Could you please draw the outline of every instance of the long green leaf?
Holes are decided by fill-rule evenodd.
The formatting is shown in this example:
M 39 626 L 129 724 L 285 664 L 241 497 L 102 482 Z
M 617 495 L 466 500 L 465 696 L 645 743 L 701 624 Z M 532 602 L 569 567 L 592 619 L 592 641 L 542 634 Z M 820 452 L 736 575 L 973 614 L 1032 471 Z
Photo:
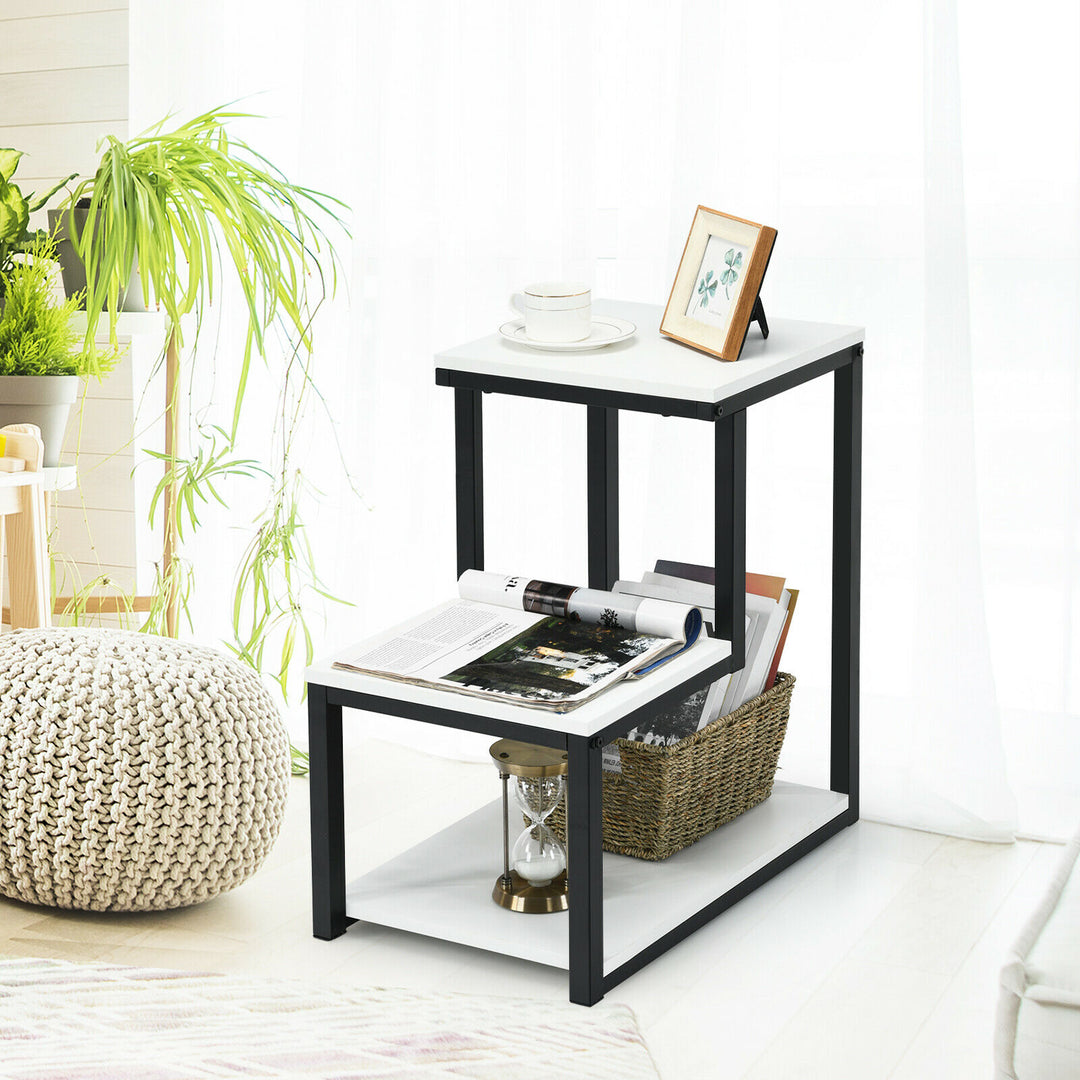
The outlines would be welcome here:
M 32 213 L 43 207 L 54 194 L 73 180 L 78 177 L 79 173 L 72 173 L 64 179 L 60 181 L 42 195 L 37 195 L 33 193 L 27 196 L 28 209 Z

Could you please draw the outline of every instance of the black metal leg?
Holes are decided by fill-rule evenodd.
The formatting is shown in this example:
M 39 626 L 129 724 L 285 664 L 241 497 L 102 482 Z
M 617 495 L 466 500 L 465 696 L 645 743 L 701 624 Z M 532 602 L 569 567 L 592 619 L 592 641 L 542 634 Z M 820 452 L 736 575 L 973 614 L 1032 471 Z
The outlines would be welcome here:
M 740 670 L 745 662 L 745 556 L 746 462 L 746 410 L 738 410 L 716 418 L 715 425 L 715 584 L 716 635 L 731 642 L 733 670 Z
M 851 820 L 857 820 L 859 810 L 859 650 L 860 628 L 862 391 L 862 346 L 857 346 L 850 364 L 836 369 L 834 376 L 834 425 L 832 577 L 831 768 L 831 789 L 848 794 Z
M 345 912 L 345 856 L 343 790 L 342 707 L 328 703 L 326 687 L 309 684 L 308 698 L 310 771 L 309 776 L 312 882 L 313 936 L 329 941 L 344 933 L 348 924 Z
M 619 473 L 618 450 L 618 409 L 588 406 L 587 416 L 588 583 L 592 589 L 610 589 L 619 575 Z
M 603 997 L 603 898 L 601 798 L 602 794 L 601 748 L 599 741 L 580 736 L 568 736 L 567 817 L 570 1001 L 590 1007 Z
M 467 569 L 484 569 L 483 447 L 482 426 L 482 391 L 456 388 L 455 393 L 456 499 L 457 535 L 457 572 L 459 576 Z

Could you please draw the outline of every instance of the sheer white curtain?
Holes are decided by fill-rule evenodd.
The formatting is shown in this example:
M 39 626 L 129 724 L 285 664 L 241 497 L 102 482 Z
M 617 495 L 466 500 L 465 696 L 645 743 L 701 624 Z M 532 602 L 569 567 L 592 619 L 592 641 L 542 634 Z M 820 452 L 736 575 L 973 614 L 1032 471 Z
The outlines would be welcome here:
M 975 3 L 703 2 L 434 3 L 200 0 L 172 9 L 132 0 L 133 115 L 146 121 L 239 97 L 271 118 L 245 132 L 302 182 L 340 195 L 353 206 L 348 298 L 338 299 L 320 336 L 319 367 L 343 453 L 362 497 L 340 481 L 327 424 L 318 427 L 304 465 L 326 491 L 311 532 L 328 583 L 357 607 L 328 609 L 322 647 L 360 637 L 450 591 L 454 574 L 451 394 L 432 385 L 433 352 L 491 331 L 506 317 L 505 296 L 527 280 L 564 275 L 592 281 L 596 294 L 663 304 L 698 202 L 777 226 L 780 234 L 762 295 L 770 315 L 866 325 L 863 606 L 863 805 L 866 816 L 968 836 L 1065 835 L 1079 813 L 1080 513 L 1077 364 L 1080 269 L 1080 14 L 1071 2 L 1034 3 L 995 23 Z M 749 416 L 748 564 L 801 588 L 800 610 L 784 662 L 800 679 L 782 764 L 787 778 L 824 782 L 827 768 L 831 386 L 826 379 L 754 408 Z M 580 408 L 486 399 L 487 565 L 574 581 L 584 576 L 584 423 Z M 623 573 L 637 574 L 659 556 L 708 562 L 711 550 L 710 429 L 690 422 L 627 415 L 622 423 Z M 523 514 L 514 480 L 529 465 L 531 497 L 551 515 Z M 201 591 L 201 633 L 218 633 L 215 589 Z M 216 560 L 196 552 L 212 582 Z

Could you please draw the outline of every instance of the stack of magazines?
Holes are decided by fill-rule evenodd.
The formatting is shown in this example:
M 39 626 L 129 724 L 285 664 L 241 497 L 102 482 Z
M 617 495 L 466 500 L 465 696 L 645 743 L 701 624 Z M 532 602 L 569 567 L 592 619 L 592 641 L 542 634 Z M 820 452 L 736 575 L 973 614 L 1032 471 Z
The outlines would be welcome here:
M 628 733 L 626 738 L 654 745 L 673 745 L 762 693 L 773 685 L 798 597 L 798 590 L 786 588 L 785 578 L 756 574 L 746 574 L 745 665 L 740 671 L 723 677 L 709 687 L 691 694 L 676 706 Z M 655 571 L 645 573 L 640 581 L 617 581 L 613 591 L 622 595 L 695 605 L 707 623 L 714 623 L 714 570 L 710 567 L 661 560 L 657 562 Z M 618 750 L 613 746 L 604 749 L 604 768 L 614 771 L 619 769 Z

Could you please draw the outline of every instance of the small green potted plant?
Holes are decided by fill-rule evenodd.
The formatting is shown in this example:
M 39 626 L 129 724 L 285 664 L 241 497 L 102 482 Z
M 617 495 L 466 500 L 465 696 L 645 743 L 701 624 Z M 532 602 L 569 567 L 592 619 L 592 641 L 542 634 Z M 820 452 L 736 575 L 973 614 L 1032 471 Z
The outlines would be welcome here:
M 49 191 L 39 197 L 31 193 L 25 197 L 20 188 L 12 180 L 23 153 L 13 148 L 0 148 L 0 297 L 3 296 L 6 277 L 18 254 L 29 251 L 34 244 L 44 236 L 44 232 L 29 230 L 29 215 L 42 207 L 58 190 L 79 174 L 72 174 L 52 187 Z
M 88 355 L 81 336 L 71 323 L 78 306 L 78 298 L 63 299 L 55 287 L 56 263 L 54 245 L 46 235 L 34 237 L 22 256 L 12 259 L 3 273 L 4 301 L 0 317 L 0 426 L 12 423 L 34 423 L 41 429 L 45 450 L 44 465 L 58 466 L 68 415 L 78 393 L 80 378 L 93 371 L 99 372 L 111 366 L 108 357 Z

